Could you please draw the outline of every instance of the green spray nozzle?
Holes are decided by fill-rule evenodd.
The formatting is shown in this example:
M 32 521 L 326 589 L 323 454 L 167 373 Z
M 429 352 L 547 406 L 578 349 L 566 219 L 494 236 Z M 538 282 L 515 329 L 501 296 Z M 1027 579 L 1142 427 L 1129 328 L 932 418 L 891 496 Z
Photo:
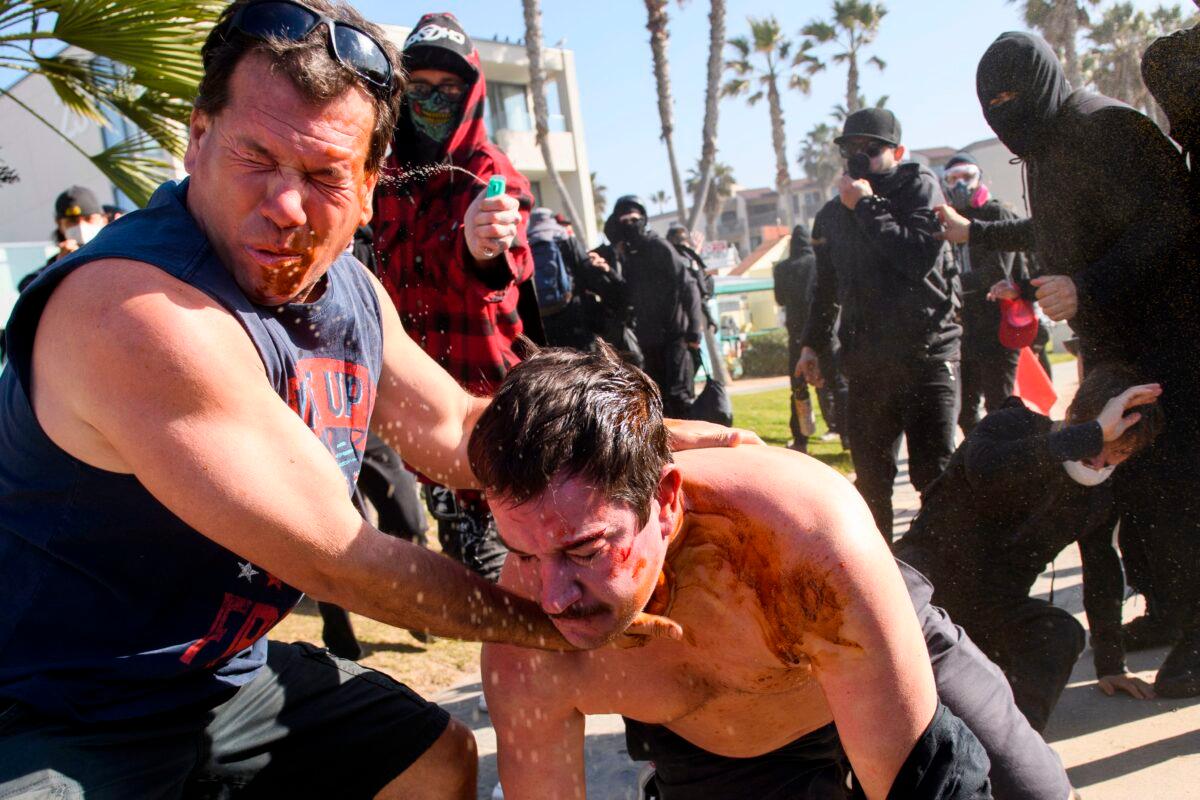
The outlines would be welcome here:
M 485 198 L 492 198 L 504 194 L 506 190 L 506 180 L 504 176 L 497 175 L 490 178 L 486 189 Z

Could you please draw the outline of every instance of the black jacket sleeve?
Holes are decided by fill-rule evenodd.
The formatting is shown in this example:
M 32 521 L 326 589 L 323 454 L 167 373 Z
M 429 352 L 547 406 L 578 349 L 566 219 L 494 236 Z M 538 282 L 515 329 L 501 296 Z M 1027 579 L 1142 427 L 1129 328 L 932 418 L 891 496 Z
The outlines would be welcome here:
M 702 340 L 706 319 L 704 314 L 702 292 L 696 273 L 692 270 L 689 263 L 685 261 L 680 278 L 680 300 L 687 321 L 685 339 L 690 343 L 697 343 Z
M 1004 251 L 1018 251 L 1029 252 L 1037 249 L 1032 218 L 1013 218 L 993 221 L 975 220 L 970 224 L 970 241 L 986 249 Z
M 1103 448 L 1103 435 L 1099 423 L 1094 421 L 1064 427 L 1056 431 L 1042 432 L 1043 426 L 1037 426 L 1038 415 L 1019 407 L 1009 406 L 985 417 L 961 446 L 968 483 L 980 490 L 997 484 L 1035 480 L 1047 467 L 1096 455 Z
M 1125 658 L 1120 636 L 1124 581 L 1120 559 L 1112 544 L 1112 531 L 1116 520 L 1110 519 L 1086 533 L 1079 541 L 1083 574 L 1084 606 L 1091 638 L 1094 665 L 1097 677 L 1122 674 L 1125 670 Z
M 819 353 L 828 350 L 832 344 L 834 326 L 837 319 L 839 308 L 837 297 L 837 273 L 830 257 L 828 245 L 824 240 L 822 218 L 830 206 L 826 206 L 815 218 L 812 233 L 816 263 L 815 277 L 813 282 L 812 295 L 807 323 L 802 338 L 802 345 L 809 347 Z
M 933 208 L 944 201 L 933 175 L 921 172 L 918 179 L 891 197 L 873 195 L 863 198 L 854 209 L 854 216 L 866 239 L 874 249 L 886 258 L 886 263 L 898 269 L 911 281 L 920 283 L 935 266 L 945 244 L 935 237 L 942 230 Z

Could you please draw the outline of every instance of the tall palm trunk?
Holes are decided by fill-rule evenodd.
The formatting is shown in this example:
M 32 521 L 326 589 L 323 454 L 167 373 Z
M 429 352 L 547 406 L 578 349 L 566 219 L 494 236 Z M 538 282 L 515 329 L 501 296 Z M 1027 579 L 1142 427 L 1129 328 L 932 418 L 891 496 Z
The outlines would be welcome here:
M 700 161 L 700 179 L 686 224 L 689 230 L 695 229 L 701 211 L 706 209 L 716 155 L 716 141 L 719 107 L 720 81 L 724 67 L 722 54 L 725 46 L 725 0 L 712 0 L 710 14 L 710 47 L 708 61 L 705 112 L 702 137 L 702 149 Z M 716 228 L 710 219 L 705 227 L 710 231 Z
M 772 140 L 776 158 L 776 188 L 784 203 L 786 224 L 790 230 L 794 224 L 794 215 L 792 207 L 790 187 L 791 182 L 786 151 L 786 138 L 783 115 L 776 77 L 773 73 L 773 67 L 769 64 L 772 73 L 767 83 L 767 92 L 772 130 Z
M 1084 82 L 1076 46 L 1076 39 L 1078 31 L 1078 14 L 1076 0 L 1065 3 L 1060 2 L 1060 6 L 1063 17 L 1062 24 L 1062 43 L 1067 78 L 1073 90 L 1082 88 Z
M 649 31 L 661 124 L 661 137 L 666 147 L 679 219 L 681 222 L 687 218 L 687 210 L 683 185 L 675 154 L 673 140 L 673 117 L 667 54 L 668 39 L 666 6 L 668 0 L 645 0 L 648 17 L 647 27 Z
M 531 79 L 535 120 L 536 138 L 541 150 L 547 171 L 575 231 L 581 235 L 586 230 L 562 179 L 554 164 L 548 134 L 548 108 L 545 92 L 545 73 L 542 56 L 542 38 L 540 0 L 522 0 L 526 32 L 525 39 Z

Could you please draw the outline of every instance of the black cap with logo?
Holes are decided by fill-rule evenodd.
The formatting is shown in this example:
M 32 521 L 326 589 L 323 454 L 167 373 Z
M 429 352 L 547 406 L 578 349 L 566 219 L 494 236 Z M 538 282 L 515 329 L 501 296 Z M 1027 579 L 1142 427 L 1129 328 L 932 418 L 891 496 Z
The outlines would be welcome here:
M 883 108 L 866 108 L 855 112 L 846 118 L 841 136 L 834 140 L 835 144 L 840 145 L 849 138 L 860 137 L 878 140 L 893 146 L 898 146 L 901 141 L 901 126 L 893 112 Z
M 85 187 L 77 186 L 71 186 L 57 197 L 55 204 L 55 220 L 67 217 L 77 217 L 103 213 L 103 209 L 93 192 Z

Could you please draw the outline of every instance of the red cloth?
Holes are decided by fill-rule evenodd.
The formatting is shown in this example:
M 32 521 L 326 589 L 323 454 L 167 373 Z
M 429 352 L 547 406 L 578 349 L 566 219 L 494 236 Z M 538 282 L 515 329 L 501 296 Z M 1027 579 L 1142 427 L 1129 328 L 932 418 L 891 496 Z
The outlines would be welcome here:
M 534 267 L 525 232 L 533 202 L 529 180 L 517 172 L 503 152 L 488 140 L 483 120 L 486 85 L 475 48 L 468 59 L 478 74 L 465 100 L 459 127 L 448 138 L 442 159 L 479 176 L 483 183 L 454 170 L 396 183 L 387 180 L 408 170 L 409 147 L 398 133 L 375 194 L 373 226 L 381 281 L 396 305 L 406 332 L 469 392 L 489 396 L 512 365 L 521 360 L 513 353 L 513 342 L 524 331 L 517 313 L 518 284 L 531 278 Z M 520 201 L 521 219 L 513 248 L 505 254 L 505 262 L 484 275 L 467 250 L 463 226 L 466 210 L 491 177 L 498 174 L 507 178 L 507 193 Z
M 1023 347 L 1020 352 L 1015 384 L 1014 395 L 1021 398 L 1026 404 L 1034 407 L 1046 415 L 1050 414 L 1051 409 L 1058 399 L 1051 379 L 1029 347 Z

